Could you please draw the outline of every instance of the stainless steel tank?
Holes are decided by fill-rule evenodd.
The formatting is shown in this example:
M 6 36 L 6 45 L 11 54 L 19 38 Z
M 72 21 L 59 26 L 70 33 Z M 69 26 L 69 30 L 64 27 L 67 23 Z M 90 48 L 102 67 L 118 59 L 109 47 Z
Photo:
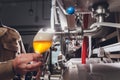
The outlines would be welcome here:
M 89 63 L 85 64 L 81 64 L 81 60 L 79 59 L 72 59 L 66 63 L 67 67 L 63 72 L 63 80 L 120 80 L 120 63 L 98 63 L 96 62 L 100 60 L 97 59 L 94 59 L 94 61 L 92 61 L 92 63 L 88 61 L 87 62 Z

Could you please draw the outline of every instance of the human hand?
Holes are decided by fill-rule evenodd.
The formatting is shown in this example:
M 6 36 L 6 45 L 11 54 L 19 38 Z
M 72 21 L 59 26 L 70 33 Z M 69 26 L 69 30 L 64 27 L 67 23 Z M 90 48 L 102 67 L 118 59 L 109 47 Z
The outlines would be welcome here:
M 42 55 L 33 53 L 28 53 L 26 54 L 21 54 L 16 57 L 13 61 L 13 66 L 15 73 L 20 74 L 25 74 L 30 71 L 35 71 L 39 70 L 41 65 L 42 65 L 42 62 L 39 61 L 40 58 L 42 58 Z M 30 64 L 28 64 L 29 62 Z M 33 63 L 31 63 L 31 62 L 32 62 Z

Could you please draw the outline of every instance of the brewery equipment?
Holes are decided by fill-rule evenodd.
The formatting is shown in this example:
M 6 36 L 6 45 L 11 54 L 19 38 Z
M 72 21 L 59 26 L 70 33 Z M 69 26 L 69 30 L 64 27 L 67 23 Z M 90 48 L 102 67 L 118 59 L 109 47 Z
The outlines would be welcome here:
M 118 40 L 119 36 L 118 34 L 119 32 L 120 24 L 115 22 L 114 20 L 110 21 L 109 17 L 110 17 L 112 10 L 113 12 L 116 10 L 113 10 L 114 6 L 112 6 L 112 2 L 117 2 L 117 0 L 83 0 L 52 0 L 51 7 L 51 29 L 55 32 L 53 32 L 56 37 L 53 41 L 51 38 L 54 35 L 50 33 L 48 34 L 47 32 L 39 34 L 39 32 L 35 37 L 33 45 L 34 47 L 38 39 L 40 40 L 44 40 L 42 36 L 50 41 L 46 44 L 45 49 L 42 49 L 43 47 L 41 49 L 45 51 L 41 52 L 39 51 L 41 50 L 37 50 L 37 53 L 42 53 L 49 49 L 49 54 L 45 55 L 45 65 L 43 71 L 44 72 L 42 76 L 41 77 L 42 80 L 119 80 L 120 78 L 119 76 L 120 72 L 120 64 L 119 60 L 120 56 L 119 52 L 120 50 L 120 43 L 115 39 L 117 38 Z M 51 62 L 55 55 L 58 55 L 57 56 L 56 64 Z M 53 57 L 53 52 L 55 53 L 54 50 L 56 53 Z M 117 16 L 113 15 L 112 18 Z M 59 51 L 57 47 L 59 46 Z M 35 47 L 34 50 L 36 50 Z
M 115 80 L 113 79 L 118 80 L 120 79 L 119 75 L 120 71 L 119 62 L 120 55 L 119 54 L 119 46 L 120 48 L 119 42 L 115 40 L 117 38 L 112 34 L 117 35 L 117 33 L 116 29 L 120 28 L 120 23 L 115 23 L 114 19 L 113 21 L 109 21 L 109 17 L 110 17 L 112 10 L 113 12 L 116 10 L 113 10 L 112 2 L 117 2 L 117 0 L 112 1 L 112 0 L 63 0 L 52 0 L 51 15 L 51 27 L 56 31 L 54 35 L 60 37 L 56 39 L 56 43 L 58 40 L 60 43 L 60 53 L 58 57 L 57 67 L 60 67 L 60 72 L 59 74 L 60 76 L 58 80 Z M 118 54 L 113 54 L 116 53 Z

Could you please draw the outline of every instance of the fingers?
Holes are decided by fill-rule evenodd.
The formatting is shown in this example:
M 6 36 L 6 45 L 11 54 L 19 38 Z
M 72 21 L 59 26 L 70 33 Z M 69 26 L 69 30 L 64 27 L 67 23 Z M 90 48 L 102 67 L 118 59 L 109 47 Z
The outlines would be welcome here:
M 41 57 L 42 59 L 42 55 L 34 53 L 32 54 L 33 56 L 33 62 L 35 59 L 35 61 L 40 59 Z
M 35 71 L 40 68 L 41 64 L 42 65 L 41 61 L 38 61 L 39 58 L 41 58 L 43 57 L 39 54 L 32 53 L 28 53 L 26 54 L 22 54 L 17 56 L 13 61 L 13 66 L 16 73 L 20 73 L 21 74 L 25 73 L 29 71 Z M 29 63 L 29 64 L 28 65 L 28 63 Z
M 39 69 L 42 64 L 41 62 L 34 62 L 31 64 L 27 64 L 26 66 L 26 70 L 31 71 L 35 71 Z
M 41 57 L 42 59 L 42 55 L 33 53 L 26 53 L 28 54 L 24 54 L 18 55 L 19 61 L 23 62 L 24 63 L 30 63 L 32 61 L 38 61 Z

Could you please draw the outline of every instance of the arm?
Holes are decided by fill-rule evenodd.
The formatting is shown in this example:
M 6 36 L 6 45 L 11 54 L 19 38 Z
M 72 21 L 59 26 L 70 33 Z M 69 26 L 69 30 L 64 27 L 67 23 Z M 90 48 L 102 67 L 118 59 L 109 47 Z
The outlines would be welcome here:
M 14 74 L 13 70 L 13 66 L 12 65 L 13 61 L 11 60 L 12 61 L 1 62 L 0 65 L 0 79 L 5 80 L 6 78 L 9 79 L 13 78 L 15 74 Z

